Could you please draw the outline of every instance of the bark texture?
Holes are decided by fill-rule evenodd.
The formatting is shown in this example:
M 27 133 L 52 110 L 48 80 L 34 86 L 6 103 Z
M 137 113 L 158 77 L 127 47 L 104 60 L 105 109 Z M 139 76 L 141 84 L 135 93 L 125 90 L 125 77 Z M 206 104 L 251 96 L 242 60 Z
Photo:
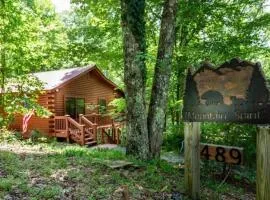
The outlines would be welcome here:
M 0 45 L 1 59 L 0 66 L 1 80 L 1 90 L 3 94 L 5 90 L 5 78 L 6 60 L 6 52 L 5 48 L 6 34 L 5 30 L 2 30 L 2 37 L 0 37 Z M 5 27 L 6 16 L 5 13 L 5 2 L 6 1 L 2 0 L 0 2 L 0 7 L 2 7 L 2 11 L 3 11 L 1 15 L 0 14 L 3 27 Z M 3 99 L 5 95 L 2 95 L 2 101 Z
M 270 138 L 270 128 L 268 127 L 260 127 L 258 132 L 257 135 L 257 146 L 256 144 L 257 152 L 257 156 L 256 154 L 257 160 L 257 170 L 256 177 L 257 175 L 256 186 L 256 200 L 266 200 L 270 199 L 270 172 L 269 168 L 270 164 L 270 148 L 269 144 Z
M 126 126 L 127 124 L 127 153 L 143 159 L 147 159 L 149 154 L 149 148 L 147 124 L 147 120 L 145 100 L 145 86 L 146 76 L 145 55 L 146 51 L 145 36 L 145 23 L 144 19 L 145 5 L 145 0 L 121 0 L 122 12 L 122 21 L 124 53 L 124 80 L 126 87 L 127 116 Z
M 149 108 L 148 119 L 148 130 L 150 146 L 150 154 L 151 158 L 159 157 L 162 143 L 162 137 L 164 129 L 165 116 L 167 104 L 167 98 L 169 86 L 169 82 L 171 74 L 171 63 L 173 54 L 173 50 L 175 38 L 175 25 L 176 17 L 178 2 L 177 0 L 165 0 L 161 22 L 160 36 L 158 50 L 157 58 L 153 82 L 151 99 Z

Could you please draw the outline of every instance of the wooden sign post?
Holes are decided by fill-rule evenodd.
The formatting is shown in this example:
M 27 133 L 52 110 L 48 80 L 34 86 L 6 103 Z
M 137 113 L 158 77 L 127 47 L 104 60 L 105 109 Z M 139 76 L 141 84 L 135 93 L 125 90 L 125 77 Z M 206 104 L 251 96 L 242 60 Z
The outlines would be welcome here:
M 260 125 L 270 124 L 270 93 L 266 83 L 266 80 L 263 74 L 260 63 L 253 63 L 235 58 L 221 65 L 217 68 L 213 68 L 211 64 L 205 63 L 194 73 L 188 70 L 185 87 L 184 99 L 184 104 L 182 114 L 185 125 L 184 129 L 185 135 L 185 187 L 187 194 L 194 200 L 200 199 L 200 153 L 207 159 L 234 164 L 242 164 L 243 152 L 241 148 L 207 144 L 203 144 L 202 153 L 200 150 L 200 122 L 226 122 L 243 123 Z M 270 200 L 270 127 L 260 127 L 257 136 L 257 192 L 256 200 Z
M 195 200 L 200 199 L 200 130 L 201 132 L 200 126 L 200 122 L 185 122 L 184 125 L 185 148 L 184 153 L 185 151 L 185 187 L 186 193 L 190 196 Z
M 261 126 L 260 128 L 259 126 L 259 131 L 257 134 L 257 143 L 256 147 L 257 153 L 257 165 L 256 184 L 256 200 L 269 200 L 270 198 L 270 144 L 269 146 L 270 138 L 270 127 L 265 127 Z

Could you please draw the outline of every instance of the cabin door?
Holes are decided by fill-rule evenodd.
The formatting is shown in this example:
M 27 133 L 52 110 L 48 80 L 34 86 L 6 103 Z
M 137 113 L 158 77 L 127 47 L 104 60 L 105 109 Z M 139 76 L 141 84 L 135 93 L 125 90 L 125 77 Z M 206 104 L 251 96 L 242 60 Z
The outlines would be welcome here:
M 74 119 L 78 119 L 79 118 L 79 114 L 85 114 L 85 99 L 83 98 L 67 97 L 65 101 L 65 113 L 69 115 Z

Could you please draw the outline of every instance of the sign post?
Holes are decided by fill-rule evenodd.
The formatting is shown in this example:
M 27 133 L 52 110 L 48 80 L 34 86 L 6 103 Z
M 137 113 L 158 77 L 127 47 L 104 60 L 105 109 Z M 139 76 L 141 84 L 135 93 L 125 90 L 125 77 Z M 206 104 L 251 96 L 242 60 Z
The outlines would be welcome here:
M 270 96 L 260 63 L 252 63 L 234 58 L 230 61 L 223 64 L 217 68 L 213 68 L 211 64 L 205 62 L 194 74 L 189 70 L 187 74 L 186 81 L 184 98 L 184 105 L 182 113 L 185 124 L 184 130 L 185 134 L 185 187 L 187 194 L 194 200 L 200 199 L 200 154 L 207 159 L 234 164 L 243 164 L 243 148 L 204 144 L 200 145 L 200 122 L 228 122 L 252 124 L 261 125 L 270 124 Z M 260 127 L 257 136 L 257 195 L 256 200 L 266 200 L 270 199 L 270 127 Z
M 259 200 L 266 200 L 270 199 L 270 147 L 269 143 L 270 139 L 270 127 L 266 127 L 261 126 L 260 128 L 259 126 L 259 131 L 257 134 L 257 143 L 256 147 L 257 153 L 257 165 L 256 184 L 256 199 Z
M 200 122 L 185 122 L 184 125 L 185 148 L 184 153 L 185 151 L 185 161 L 184 159 L 185 165 L 185 192 L 195 200 L 200 199 L 200 130 Z

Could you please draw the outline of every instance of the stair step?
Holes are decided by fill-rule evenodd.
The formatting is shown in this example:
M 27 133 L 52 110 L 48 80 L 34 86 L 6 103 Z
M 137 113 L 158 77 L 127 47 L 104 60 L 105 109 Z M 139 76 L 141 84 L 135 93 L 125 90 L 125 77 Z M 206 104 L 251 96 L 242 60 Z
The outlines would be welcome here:
M 85 141 L 93 141 L 95 139 L 93 138 L 85 138 Z
M 86 142 L 85 145 L 89 147 L 93 146 L 97 144 L 97 141 L 92 141 L 90 142 Z

